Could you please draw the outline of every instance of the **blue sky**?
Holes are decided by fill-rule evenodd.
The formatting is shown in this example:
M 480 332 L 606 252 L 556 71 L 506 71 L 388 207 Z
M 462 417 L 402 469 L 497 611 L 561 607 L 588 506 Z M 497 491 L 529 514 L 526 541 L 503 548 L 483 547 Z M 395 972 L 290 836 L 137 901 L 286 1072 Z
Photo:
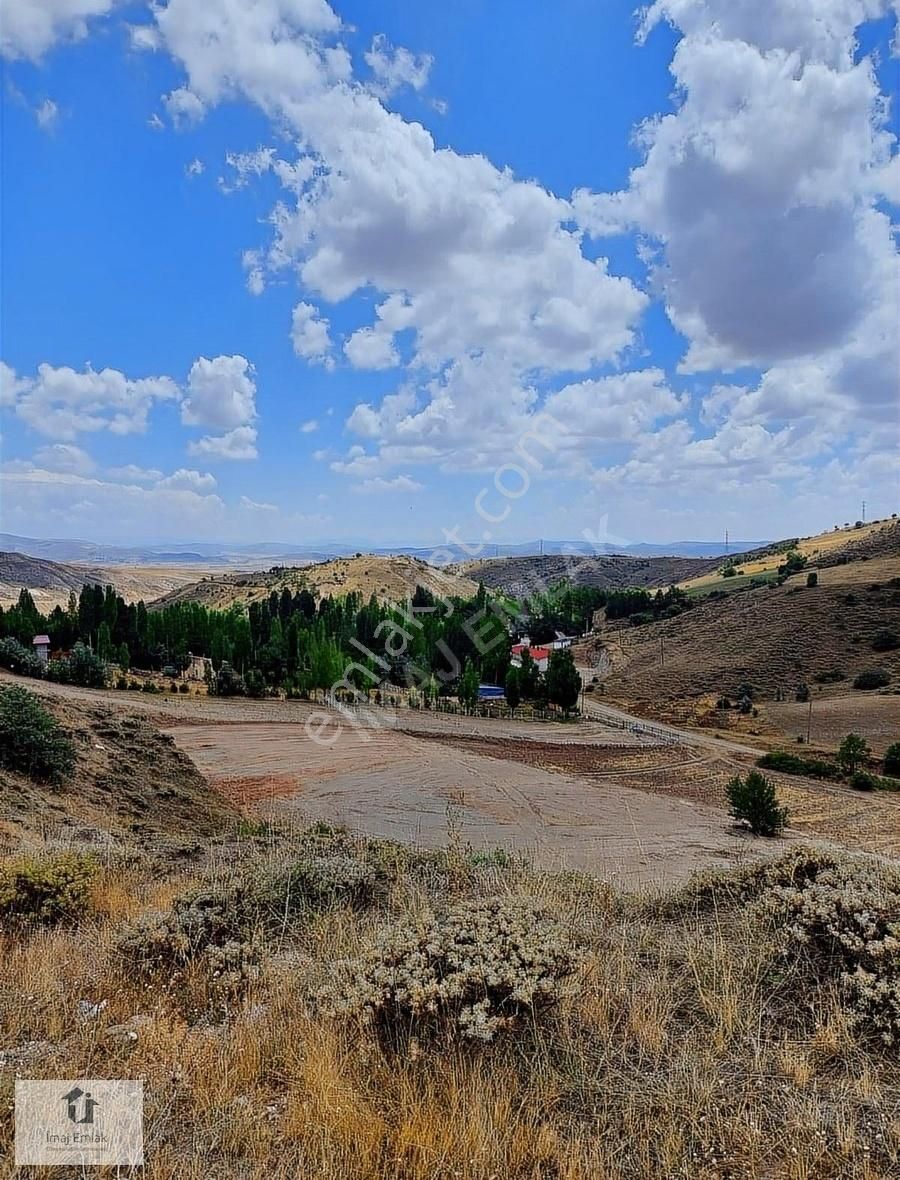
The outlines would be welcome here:
M 886 0 L 776 0 L 762 15 L 750 0 L 657 0 L 642 23 L 629 4 L 612 1 L 326 4 L 324 0 L 171 0 L 158 8 L 100 0 L 5 0 L 3 25 L 2 528 L 13 533 L 120 541 L 263 540 L 436 544 L 446 533 L 511 541 L 538 536 L 653 541 L 789 535 L 856 518 L 864 498 L 873 517 L 897 508 L 897 201 L 895 12 Z

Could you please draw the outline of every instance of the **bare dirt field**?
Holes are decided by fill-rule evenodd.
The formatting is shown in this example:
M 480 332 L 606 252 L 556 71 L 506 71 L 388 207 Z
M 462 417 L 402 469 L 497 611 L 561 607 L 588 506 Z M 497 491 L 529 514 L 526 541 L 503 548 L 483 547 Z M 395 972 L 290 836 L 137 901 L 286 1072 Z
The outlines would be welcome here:
M 329 749 L 309 740 L 298 726 L 239 725 L 179 726 L 171 731 L 176 741 L 227 798 L 263 817 L 303 816 L 308 819 L 343 823 L 351 828 L 428 847 L 442 846 L 455 835 L 478 850 L 500 848 L 531 852 L 542 866 L 585 868 L 626 886 L 677 881 L 703 865 L 732 863 L 756 852 L 750 841 L 731 832 L 720 810 L 674 797 L 663 798 L 620 784 L 614 776 L 588 779 L 505 758 L 447 746 L 447 741 L 465 742 L 471 739 L 425 738 L 408 733 L 347 731 Z M 647 759 L 648 749 L 628 751 L 622 747 L 611 747 L 617 766 L 630 752 Z M 559 743 L 547 743 L 546 748 L 564 750 Z
M 351 724 L 332 711 L 343 728 L 332 745 L 320 745 L 307 734 L 307 720 L 328 711 L 304 701 L 257 701 L 102 692 L 42 683 L 38 690 L 47 696 L 99 701 L 115 712 L 142 714 L 168 732 L 226 800 L 258 818 L 277 817 L 342 823 L 368 834 L 401 839 L 426 846 L 443 845 L 453 835 L 479 849 L 502 848 L 534 851 L 540 863 L 587 869 L 626 885 L 677 881 L 698 869 L 772 851 L 770 842 L 749 840 L 733 831 L 723 804 L 727 779 L 753 765 L 754 747 L 666 728 L 666 742 L 603 723 L 599 716 L 568 725 L 462 717 L 407 710 L 372 710 L 378 725 L 361 716 Z M 790 809 L 792 834 L 900 856 L 900 796 L 884 792 L 861 794 L 842 786 L 773 774 Z M 613 722 L 629 716 L 603 705 Z

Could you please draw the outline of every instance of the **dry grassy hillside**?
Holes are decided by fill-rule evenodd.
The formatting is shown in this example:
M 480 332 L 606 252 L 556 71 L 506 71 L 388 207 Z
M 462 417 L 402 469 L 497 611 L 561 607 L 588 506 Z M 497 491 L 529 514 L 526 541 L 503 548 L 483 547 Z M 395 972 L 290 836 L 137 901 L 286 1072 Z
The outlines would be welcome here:
M 710 879 L 668 898 L 623 896 L 589 875 L 537 873 L 525 862 L 476 857 L 460 846 L 430 854 L 322 829 L 271 833 L 218 849 L 203 869 L 143 863 L 65 861 L 81 888 L 69 890 L 64 920 L 28 917 L 0 927 L 0 1144 L 13 1140 L 13 1078 L 123 1077 L 143 1079 L 146 1180 L 621 1180 L 881 1180 L 895 1177 L 900 1144 L 900 1071 L 890 1011 L 899 987 L 889 933 L 900 899 L 900 882 L 890 866 L 800 849 L 769 865 Z M 29 862 L 30 879 L 56 880 L 53 857 Z M 22 868 L 0 860 L 0 878 L 15 881 Z M 853 925 L 865 909 L 865 938 Z
M 609 698 L 649 705 L 694 698 L 707 694 L 734 696 L 740 683 L 751 683 L 760 696 L 772 697 L 780 687 L 790 698 L 799 684 L 831 672 L 844 675 L 834 691 L 848 691 L 855 673 L 880 666 L 891 671 L 900 688 L 900 651 L 874 651 L 872 645 L 876 633 L 883 629 L 900 632 L 900 586 L 890 584 L 900 573 L 900 562 L 871 563 L 873 574 L 877 565 L 881 578 L 861 583 L 854 579 L 858 566 L 836 567 L 830 574 L 851 570 L 851 579 L 807 588 L 805 574 L 798 575 L 780 587 L 765 587 L 701 601 L 694 608 L 675 618 L 636 628 L 618 625 L 583 646 L 582 662 L 595 662 L 601 649 L 606 649 L 613 665 L 604 687 Z
M 477 560 L 464 563 L 456 567 L 462 574 L 482 582 L 489 588 L 503 591 L 517 598 L 523 598 L 548 589 L 562 579 L 575 585 L 614 589 L 630 587 L 663 587 L 713 571 L 720 563 L 720 559 L 676 557 L 593 556 L 589 557 L 549 555 L 541 557 L 513 557 Z
M 74 774 L 59 786 L 36 783 L 19 774 L 0 768 L 0 851 L 49 839 L 66 842 L 74 839 L 103 845 L 156 846 L 185 850 L 237 823 L 238 813 L 211 789 L 191 760 L 177 749 L 172 740 L 144 719 L 110 708 L 42 694 L 38 688 L 37 694 L 74 741 L 77 761 Z M 22 680 L 21 685 L 33 692 L 36 682 Z M 13 682 L 4 680 L 3 690 Z
M 805 558 L 809 569 L 821 569 L 872 560 L 894 560 L 900 562 L 900 520 L 891 518 L 858 527 L 844 528 L 799 539 L 794 547 Z M 747 577 L 760 576 L 774 573 L 783 561 L 787 546 L 784 541 L 766 548 L 734 556 L 733 561 Z M 724 563 L 720 558 L 710 570 L 684 579 L 680 584 L 683 588 L 696 591 L 711 587 L 727 589 L 737 587 L 733 581 L 724 579 L 718 574 Z
M 65 606 L 71 592 L 79 593 L 83 586 L 92 584 L 111 585 L 129 602 L 152 599 L 186 584 L 194 582 L 206 572 L 206 567 L 193 567 L 161 565 L 119 565 L 107 567 L 75 563 L 62 563 L 12 552 L 1 552 L 0 557 L 0 606 L 10 605 L 16 601 L 22 588 L 28 588 L 40 611 L 47 613 L 57 605 Z
M 280 592 L 285 587 L 295 591 L 305 587 L 320 596 L 338 596 L 356 592 L 366 599 L 374 595 L 382 602 L 402 602 L 413 594 L 417 585 L 422 585 L 438 596 L 471 597 L 477 591 L 477 582 L 439 569 L 419 559 L 407 556 L 358 555 L 354 557 L 335 559 L 302 567 L 276 568 L 268 571 L 208 577 L 160 598 L 152 605 L 161 606 L 174 602 L 198 602 L 210 607 L 222 609 L 236 603 L 245 604 L 267 598 L 273 590 Z

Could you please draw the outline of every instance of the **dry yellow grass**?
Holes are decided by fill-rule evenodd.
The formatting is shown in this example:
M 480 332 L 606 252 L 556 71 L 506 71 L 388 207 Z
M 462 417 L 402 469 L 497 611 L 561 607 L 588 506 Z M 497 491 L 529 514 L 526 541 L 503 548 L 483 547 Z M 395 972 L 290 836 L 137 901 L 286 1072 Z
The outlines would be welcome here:
M 896 520 L 872 522 L 859 528 L 843 528 L 799 539 L 795 548 L 807 561 L 809 569 L 816 568 L 817 562 L 845 549 L 851 557 L 855 551 L 864 552 L 866 547 L 877 543 L 882 535 L 896 535 Z M 896 575 L 898 559 L 895 551 L 894 556 L 880 559 L 887 563 L 876 572 L 875 561 L 867 568 L 868 562 L 850 574 L 845 566 L 831 567 L 827 577 L 819 576 L 825 585 L 865 579 L 877 581 L 878 574 Z M 774 572 L 784 560 L 784 553 L 776 553 L 748 561 L 740 561 L 740 554 L 735 558 L 740 568 L 746 576 L 756 576 Z M 716 571 L 681 582 L 680 587 L 687 590 L 709 587 L 729 588 Z
M 123 920 L 165 905 L 197 875 L 178 871 L 162 880 L 151 865 L 104 872 L 93 893 L 97 910 L 73 928 L 0 934 L 0 1130 L 0 1143 L 10 1142 L 12 1077 L 96 1076 L 144 1078 L 148 1180 L 208 1180 L 212 1177 L 341 1180 L 644 1180 L 649 1177 L 792 1180 L 883 1180 L 894 1175 L 900 1147 L 900 1064 L 859 1040 L 830 989 L 801 991 L 790 966 L 779 959 L 771 933 L 744 912 L 666 911 L 650 899 L 620 898 L 590 877 L 537 874 L 524 865 L 475 866 L 463 848 L 455 847 L 443 863 L 454 871 L 431 879 L 428 859 L 391 852 L 402 871 L 376 911 L 340 909 L 314 916 L 270 943 L 260 979 L 243 999 L 206 1014 L 193 1006 L 204 998 L 196 979 L 179 992 L 142 984 L 121 962 L 115 947 Z M 327 1018 L 310 1005 L 311 986 L 367 941 L 376 925 L 416 914 L 446 889 L 468 896 L 502 893 L 539 897 L 571 925 L 588 950 L 563 1006 L 541 1022 L 528 1022 L 513 1036 L 481 1046 L 447 1037 L 385 1041 L 368 1029 Z M 265 858 L 252 842 L 215 855 L 218 865 Z M 81 999 L 107 1004 L 94 1020 L 78 1015 Z M 13 1174 L 8 1157 L 0 1174 Z
M 408 556 L 386 556 L 361 554 L 350 558 L 342 558 L 301 566 L 239 574 L 220 573 L 175 590 L 159 598 L 157 605 L 176 602 L 198 602 L 210 608 L 224 609 L 235 604 L 245 605 L 265 599 L 274 591 L 280 593 L 285 587 L 293 593 L 305 587 L 320 597 L 342 597 L 354 592 L 367 601 L 373 595 L 381 602 L 403 602 L 412 596 L 417 586 L 421 585 L 440 597 L 472 598 L 477 590 L 477 583 L 471 579 Z

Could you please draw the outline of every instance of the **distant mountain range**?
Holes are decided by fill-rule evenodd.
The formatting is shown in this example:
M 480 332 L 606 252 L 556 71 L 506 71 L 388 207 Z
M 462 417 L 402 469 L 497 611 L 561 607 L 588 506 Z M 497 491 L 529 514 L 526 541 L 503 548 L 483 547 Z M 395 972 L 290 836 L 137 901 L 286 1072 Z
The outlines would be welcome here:
M 477 558 L 565 555 L 619 555 L 645 557 L 718 557 L 728 553 L 739 553 L 766 545 L 765 541 L 733 541 L 726 547 L 723 542 L 689 541 L 625 544 L 604 542 L 537 540 L 513 544 L 489 544 L 478 548 L 478 544 L 436 544 L 432 547 L 388 546 L 373 547 L 368 545 L 326 541 L 308 545 L 274 542 L 238 545 L 211 542 L 191 542 L 182 547 L 170 544 L 127 546 L 118 546 L 77 539 L 42 539 L 0 533 L 0 550 L 63 562 L 142 565 L 165 564 L 244 566 L 305 564 L 363 553 L 386 556 L 415 556 L 428 560 L 432 554 L 439 555 L 440 564 Z

